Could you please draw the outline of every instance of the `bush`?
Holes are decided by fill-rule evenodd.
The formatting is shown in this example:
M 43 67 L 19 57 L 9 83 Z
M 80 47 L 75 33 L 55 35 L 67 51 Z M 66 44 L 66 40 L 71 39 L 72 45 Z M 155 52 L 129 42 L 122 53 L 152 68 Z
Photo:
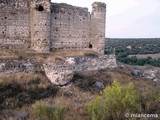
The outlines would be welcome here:
M 99 96 L 94 99 L 96 100 L 94 100 L 87 106 L 87 110 L 92 120 L 124 120 L 126 119 L 124 115 L 126 114 L 124 113 L 138 113 L 141 111 L 141 107 L 139 99 L 140 95 L 138 93 L 134 88 L 134 86 L 133 84 L 129 84 L 125 86 L 120 85 L 117 81 L 114 81 L 112 85 L 113 86 L 107 86 L 103 92 L 102 96 Z
M 64 116 L 64 113 L 65 111 L 63 107 L 57 106 L 55 107 L 47 105 L 37 102 L 35 105 L 35 108 L 33 112 L 33 118 L 37 120 L 62 120 Z
M 145 113 L 152 114 L 150 113 L 155 114 L 160 114 L 160 104 L 159 99 L 160 101 L 160 94 L 158 90 L 158 92 L 152 91 L 150 91 L 146 93 L 142 95 L 141 95 L 140 99 L 141 97 L 141 105 L 143 109 L 142 110 L 143 113 Z

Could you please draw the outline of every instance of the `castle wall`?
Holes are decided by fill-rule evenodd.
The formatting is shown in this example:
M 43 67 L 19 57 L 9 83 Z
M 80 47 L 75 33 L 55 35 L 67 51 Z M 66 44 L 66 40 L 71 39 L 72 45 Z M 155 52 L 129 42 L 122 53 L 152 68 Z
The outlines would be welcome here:
M 49 47 L 50 42 L 50 39 L 51 35 L 50 37 L 51 27 L 51 13 L 50 4 L 51 4 L 49 0 L 44 0 L 46 1 L 32 1 L 31 4 L 31 19 L 30 17 L 31 23 L 31 48 L 37 51 L 38 52 L 49 52 L 50 46 Z
M 53 3 L 49 0 L 4 0 L 0 2 L 0 49 L 25 49 L 30 48 L 39 52 L 48 52 L 51 50 L 92 50 L 100 54 L 104 54 L 105 44 L 105 22 L 106 6 L 104 3 L 96 2 L 92 4 L 93 10 L 91 14 L 89 13 L 87 8 L 77 7 L 62 3 L 58 4 L 57 3 Z
M 95 2 L 92 5 L 92 10 L 91 17 L 90 26 L 91 32 L 90 30 L 91 45 L 92 45 L 94 50 L 98 52 L 100 54 L 104 54 L 105 46 L 105 29 L 106 13 L 106 5 L 105 3 Z
M 89 29 L 90 15 L 87 8 L 83 8 L 71 6 L 72 5 L 62 4 L 64 3 L 60 4 L 53 3 L 52 6 L 52 19 L 51 38 L 51 48 L 54 50 L 61 50 L 59 49 L 68 50 L 84 50 L 89 49 L 89 41 L 90 43 L 89 34 Z
M 29 4 L 27 1 L 21 0 L 5 0 L 0 2 L 0 49 L 25 49 L 29 47 L 30 43 L 29 26 Z

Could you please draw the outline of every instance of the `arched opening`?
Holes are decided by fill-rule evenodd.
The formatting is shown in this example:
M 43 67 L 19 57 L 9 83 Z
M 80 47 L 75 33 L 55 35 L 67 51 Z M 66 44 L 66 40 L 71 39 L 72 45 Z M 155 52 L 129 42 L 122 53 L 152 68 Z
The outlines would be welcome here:
M 36 8 L 38 11 L 43 11 L 44 9 L 45 8 L 41 5 L 37 5 L 39 6 Z
M 89 43 L 89 48 L 91 49 L 93 47 L 92 44 Z

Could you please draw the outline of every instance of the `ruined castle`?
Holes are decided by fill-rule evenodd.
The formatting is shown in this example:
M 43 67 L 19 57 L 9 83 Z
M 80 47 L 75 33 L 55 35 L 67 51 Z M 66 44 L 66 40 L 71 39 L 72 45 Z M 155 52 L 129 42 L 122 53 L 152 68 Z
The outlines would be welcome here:
M 84 54 L 84 55 L 69 55 L 65 56 L 61 55 L 59 56 L 48 54 L 44 54 L 45 56 L 40 56 L 34 57 L 33 53 L 30 57 L 24 55 L 26 57 L 20 56 L 17 53 L 18 58 L 11 58 L 4 54 L 4 59 L 0 57 L 0 75 L 8 74 L 25 73 L 37 73 L 37 71 L 44 72 L 46 77 L 54 84 L 59 85 L 65 85 L 71 82 L 76 72 L 87 71 L 92 71 L 113 68 L 117 66 L 116 61 L 115 55 L 104 55 L 105 45 L 105 26 L 106 8 L 106 4 L 99 2 L 94 2 L 92 5 L 92 12 L 90 13 L 87 8 L 78 7 L 69 5 L 64 3 L 56 4 L 58 3 L 52 3 L 51 0 L 0 0 L 0 50 L 7 49 L 11 49 L 12 52 L 18 51 L 22 51 L 28 50 L 34 53 L 47 53 L 58 50 L 63 51 L 67 50 L 80 51 L 84 51 Z M 87 51 L 95 53 L 99 53 L 92 55 L 86 55 Z M 41 62 L 38 60 L 42 60 Z
M 49 0 L 0 0 L 0 49 L 32 49 L 38 52 L 43 52 L 43 53 L 56 50 L 92 50 L 100 54 L 104 54 L 105 44 L 105 28 L 106 6 L 104 3 L 98 2 L 94 2 L 92 5 L 92 12 L 90 13 L 87 8 L 78 7 L 72 6 L 64 3 L 56 4 L 58 3 L 53 3 Z

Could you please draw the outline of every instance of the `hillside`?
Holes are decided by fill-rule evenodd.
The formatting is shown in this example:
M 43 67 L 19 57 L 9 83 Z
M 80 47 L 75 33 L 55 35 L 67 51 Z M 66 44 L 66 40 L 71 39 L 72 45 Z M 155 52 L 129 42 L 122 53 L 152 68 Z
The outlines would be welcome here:
M 119 63 L 118 67 L 114 69 L 108 70 L 104 70 L 85 72 L 78 72 L 74 77 L 72 82 L 69 86 L 59 87 L 52 85 L 49 81 L 44 75 L 43 73 L 29 74 L 5 75 L 0 77 L 0 99 L 1 119 L 6 118 L 6 119 L 10 117 L 14 119 L 21 118 L 25 117 L 30 120 L 34 119 L 32 115 L 35 108 L 35 104 L 37 101 L 50 106 L 60 105 L 60 106 L 64 107 L 65 111 L 63 119 L 66 120 L 88 120 L 90 119 L 89 115 L 86 111 L 86 105 L 90 103 L 97 95 L 101 95 L 103 88 L 103 84 L 105 88 L 106 87 L 112 85 L 113 80 L 117 80 L 120 84 L 125 85 L 131 82 L 135 85 L 135 88 L 141 95 L 146 97 L 147 102 L 145 102 L 144 106 L 148 106 L 143 108 L 146 113 L 160 113 L 160 99 L 159 95 L 160 87 L 160 76 L 156 76 L 157 80 L 156 82 L 152 76 L 154 74 L 148 75 L 144 74 L 146 70 L 150 70 L 154 71 L 158 68 L 149 67 L 147 68 L 130 66 L 120 63 Z M 152 92 L 152 97 L 147 95 Z M 139 76 L 142 72 L 143 76 Z M 97 85 L 97 83 L 101 83 L 101 85 Z M 160 75 L 157 72 L 156 75 Z M 152 119 L 147 119 L 150 120 Z
M 129 38 L 131 39 L 123 38 L 106 38 L 106 54 L 110 54 L 114 52 L 115 52 L 116 56 L 118 61 L 128 64 L 133 65 L 138 65 L 142 66 L 147 65 L 151 65 L 156 67 L 160 67 L 160 58 L 159 60 L 160 52 L 160 38 Z

